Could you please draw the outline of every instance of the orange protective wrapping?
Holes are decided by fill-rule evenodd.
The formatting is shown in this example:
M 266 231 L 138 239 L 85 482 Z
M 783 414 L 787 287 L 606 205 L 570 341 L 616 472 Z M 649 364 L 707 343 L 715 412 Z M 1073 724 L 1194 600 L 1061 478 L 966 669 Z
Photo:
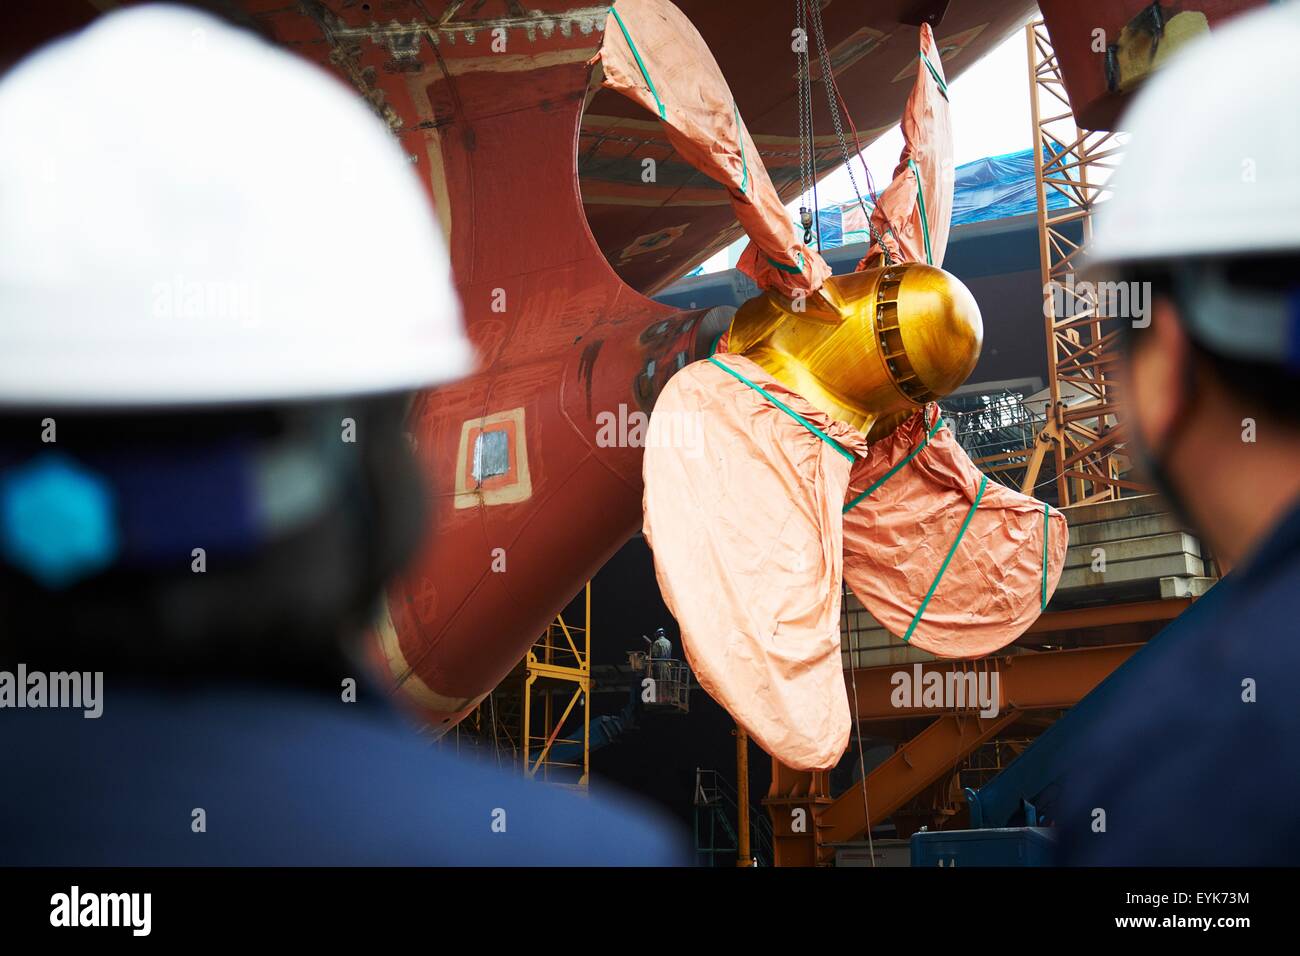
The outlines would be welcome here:
M 840 653 L 841 512 L 852 463 L 844 454 L 721 367 L 705 360 L 688 365 L 668 381 L 653 410 L 644 461 L 644 534 L 651 547 L 661 593 L 680 626 L 686 657 L 699 682 L 768 753 L 795 770 L 833 767 L 847 746 L 850 721 Z M 756 383 L 856 456 L 867 451 L 862 433 L 827 417 L 743 356 L 722 354 L 713 359 Z M 669 435 L 695 435 L 696 441 L 663 442 Z
M 1038 616 L 1061 576 L 1069 538 L 1064 515 L 1034 499 L 984 478 L 929 405 L 869 448 L 862 433 L 825 415 L 744 356 L 721 353 L 686 367 L 668 382 L 652 414 L 644 462 L 644 534 L 653 551 L 659 589 L 680 627 L 686 656 L 699 682 L 767 752 L 792 769 L 823 769 L 834 765 L 845 749 L 849 725 L 840 654 L 840 581 L 845 580 L 885 629 L 940 657 L 977 657 L 1011 644 Z M 788 412 L 794 412 L 837 444 L 820 437 Z M 728 369 L 768 392 L 764 396 Z
M 942 264 L 950 229 L 954 187 L 953 144 L 950 114 L 942 65 L 929 24 L 920 27 L 920 51 L 917 62 L 917 79 L 902 114 L 901 127 L 905 144 L 891 182 L 881 194 L 871 217 L 874 232 L 882 237 L 893 261 L 917 261 L 935 265 Z M 882 249 L 875 241 L 857 267 L 863 270 Z M 918 171 L 923 193 L 918 195 Z
M 645 456 L 644 534 L 653 551 L 660 591 L 681 628 L 685 654 L 701 686 L 770 754 L 794 770 L 833 767 L 846 748 L 850 722 L 840 654 L 840 580 L 846 581 L 882 626 L 916 646 L 943 657 L 977 657 L 1007 646 L 1035 620 L 1054 591 L 1066 558 L 1068 532 L 1063 515 L 1041 502 L 984 478 L 929 405 L 869 448 L 862 433 L 829 417 L 746 357 L 726 354 L 728 335 L 719 338 L 712 361 L 690 364 L 667 382 L 652 414 Z M 621 0 L 617 8 L 652 77 L 663 73 L 667 85 L 652 91 L 613 16 L 605 39 L 606 84 L 661 113 L 674 145 L 694 165 L 729 186 L 740 219 L 752 239 L 739 265 L 764 287 L 787 293 L 818 288 L 828 271 L 823 261 L 801 245 L 760 163 L 749 160 L 748 173 L 736 143 L 738 118 L 729 91 L 701 39 L 676 9 L 658 0 Z M 906 146 L 872 221 L 895 260 L 942 264 L 952 209 L 952 137 L 941 63 L 928 25 L 921 28 L 917 79 L 902 122 Z M 772 267 L 767 256 L 795 262 L 801 254 L 810 267 L 797 275 Z M 757 157 L 742 126 L 746 157 Z
M 737 265 L 762 287 L 788 295 L 816 292 L 832 271 L 819 254 L 802 243 L 769 177 L 755 145 L 743 123 L 731 91 L 707 45 L 684 14 L 666 0 L 620 0 L 609 14 L 599 59 L 603 67 L 603 85 L 626 96 L 658 117 L 673 148 L 692 166 L 727 187 L 737 218 L 752 242 Z
M 970 512 L 983 476 L 945 426 L 932 432 L 939 410 L 933 404 L 907 420 L 890 435 L 873 443 L 866 458 L 854 464 L 847 501 L 851 502 L 883 477 L 883 483 L 844 514 L 845 580 L 871 614 L 889 632 L 941 657 L 978 657 L 1010 644 L 1035 620 L 1054 591 L 1065 562 L 1069 534 L 1064 515 L 1035 499 L 988 479 L 976 510 Z M 952 556 L 926 604 L 927 595 L 951 550 Z M 924 442 L 924 447 L 889 477 L 884 477 Z M 912 622 L 924 602 L 926 608 L 913 629 Z

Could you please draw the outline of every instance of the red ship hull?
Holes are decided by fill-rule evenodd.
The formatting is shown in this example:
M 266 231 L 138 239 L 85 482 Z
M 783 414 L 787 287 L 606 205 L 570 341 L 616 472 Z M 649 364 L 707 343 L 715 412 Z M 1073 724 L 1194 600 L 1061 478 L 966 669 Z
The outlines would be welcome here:
M 633 189 L 641 155 L 655 155 L 662 171 L 677 162 L 648 115 L 593 85 L 590 61 L 600 48 L 608 7 L 552 0 L 495 0 L 343 2 L 246 0 L 230 4 L 235 19 L 329 70 L 365 98 L 399 138 L 442 221 L 480 370 L 462 383 L 417 396 L 409 414 L 413 444 L 434 488 L 427 549 L 392 589 L 374 647 L 403 693 L 435 727 L 450 727 L 507 674 L 540 632 L 640 525 L 642 485 L 634 415 L 648 412 L 668 376 L 708 348 L 715 329 L 702 330 L 704 316 L 663 307 L 639 294 L 662 286 L 739 235 L 724 189 L 699 175 L 680 187 Z M 914 76 L 916 23 L 931 10 L 948 9 L 936 31 L 950 79 L 978 60 L 1033 10 L 1025 0 L 861 4 L 836 0 L 824 6 L 830 57 L 865 144 L 896 121 Z M 744 4 L 742 24 L 732 4 L 684 0 L 679 4 L 709 41 L 783 200 L 796 192 L 794 58 L 788 48 L 793 8 L 785 0 Z M 98 11 L 80 0 L 52 0 L 9 33 L 0 58 L 8 60 L 51 34 L 89 21 Z M 820 168 L 831 169 L 839 160 L 827 107 L 816 103 Z M 474 467 L 490 444 L 497 468 Z M 636 244 L 654 247 L 651 255 L 624 256 Z M 628 128 L 640 131 L 632 143 L 617 138 Z M 384 242 L 384 236 L 356 236 L 356 242 Z

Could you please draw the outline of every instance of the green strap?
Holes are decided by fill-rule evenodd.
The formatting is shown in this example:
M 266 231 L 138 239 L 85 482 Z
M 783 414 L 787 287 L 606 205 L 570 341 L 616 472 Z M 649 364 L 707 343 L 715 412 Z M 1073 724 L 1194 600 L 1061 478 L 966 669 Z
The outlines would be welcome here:
M 854 455 L 825 433 L 803 417 L 783 403 L 762 387 L 753 382 L 740 373 L 710 356 L 708 361 L 722 369 L 765 397 L 769 401 L 798 422 L 811 432 L 830 445 L 848 460 L 853 461 Z
M 1043 514 L 1044 516 L 1044 522 L 1043 526 L 1044 536 L 1041 595 L 1042 594 L 1041 609 L 1045 611 L 1048 599 L 1047 592 L 1047 573 L 1048 551 L 1049 519 L 1048 503 L 1044 502 Z
M 713 340 L 709 350 L 708 356 L 710 357 L 717 353 L 717 350 L 722 337 L 726 334 L 726 331 L 718 334 Z
M 742 181 L 740 188 L 742 194 L 747 194 L 748 175 L 747 170 L 747 163 L 744 146 L 744 134 L 740 122 L 737 105 L 733 99 L 733 113 L 735 117 L 740 154 L 742 161 Z
M 935 435 L 943 423 L 942 417 L 937 417 L 934 425 L 919 444 L 903 459 L 878 480 L 842 508 L 842 513 L 846 513 L 870 495 L 907 464 L 927 445 L 930 438 Z
M 902 638 L 903 642 L 909 642 L 912 635 L 929 603 L 966 532 L 973 516 L 985 490 L 988 478 L 983 474 L 977 494 L 960 529 L 957 537 L 906 632 Z
M 798 275 L 804 271 L 804 260 L 802 252 L 798 252 L 796 256 L 798 260 L 798 266 L 786 264 L 773 259 L 769 256 L 765 256 L 767 262 L 776 268 L 786 273 Z
M 920 58 L 927 68 L 935 81 L 940 92 L 947 101 L 948 93 L 946 84 L 931 61 L 923 53 L 919 53 Z
M 927 264 L 933 265 L 930 236 L 928 228 L 928 219 L 925 205 L 922 182 L 919 171 L 914 159 L 909 159 L 909 164 L 915 175 L 917 183 L 917 197 L 920 210 Z
M 658 107 L 660 118 L 666 118 L 666 112 L 664 104 L 660 98 L 646 67 L 626 27 L 616 9 L 612 5 L 608 10 L 614 17 L 640 69 L 642 75 Z

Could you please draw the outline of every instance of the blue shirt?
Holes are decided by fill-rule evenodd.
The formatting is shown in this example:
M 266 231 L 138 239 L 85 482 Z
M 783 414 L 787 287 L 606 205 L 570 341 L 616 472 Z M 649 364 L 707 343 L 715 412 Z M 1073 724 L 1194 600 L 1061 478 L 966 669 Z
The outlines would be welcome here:
M 115 686 L 110 672 L 103 683 L 103 716 L 85 720 L 80 710 L 0 710 L 0 756 L 6 767 L 0 790 L 0 864 L 121 865 L 659 865 L 684 863 L 688 848 L 679 829 L 645 806 L 601 793 L 582 795 L 460 759 L 423 741 L 381 701 L 345 703 L 337 698 L 270 686 L 213 686 L 181 692 L 143 686 Z M 207 832 L 194 832 L 200 809 Z
M 1300 510 L 1295 509 L 1244 564 L 1225 577 L 1117 672 L 1114 704 L 1081 736 L 1057 804 L 1062 863 L 1077 865 L 1293 865 L 1300 860 L 1300 568 Z M 1104 811 L 1104 832 L 1097 831 L 1098 810 Z

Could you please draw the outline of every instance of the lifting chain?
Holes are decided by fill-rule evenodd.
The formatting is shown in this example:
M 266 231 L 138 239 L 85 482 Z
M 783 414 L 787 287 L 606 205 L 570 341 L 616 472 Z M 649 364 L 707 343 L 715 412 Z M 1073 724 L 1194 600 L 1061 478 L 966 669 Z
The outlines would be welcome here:
M 802 22 L 805 14 L 805 3 L 811 6 L 811 19 L 817 48 L 823 86 L 826 92 L 828 105 L 841 153 L 858 203 L 865 216 L 870 239 L 882 249 L 885 265 L 893 264 L 891 255 L 880 234 L 875 230 L 854 174 L 842 123 L 838 92 L 825 37 L 819 0 L 796 0 Z M 809 84 L 812 78 L 806 53 L 804 59 Z M 809 104 L 809 124 L 811 127 L 811 104 Z

